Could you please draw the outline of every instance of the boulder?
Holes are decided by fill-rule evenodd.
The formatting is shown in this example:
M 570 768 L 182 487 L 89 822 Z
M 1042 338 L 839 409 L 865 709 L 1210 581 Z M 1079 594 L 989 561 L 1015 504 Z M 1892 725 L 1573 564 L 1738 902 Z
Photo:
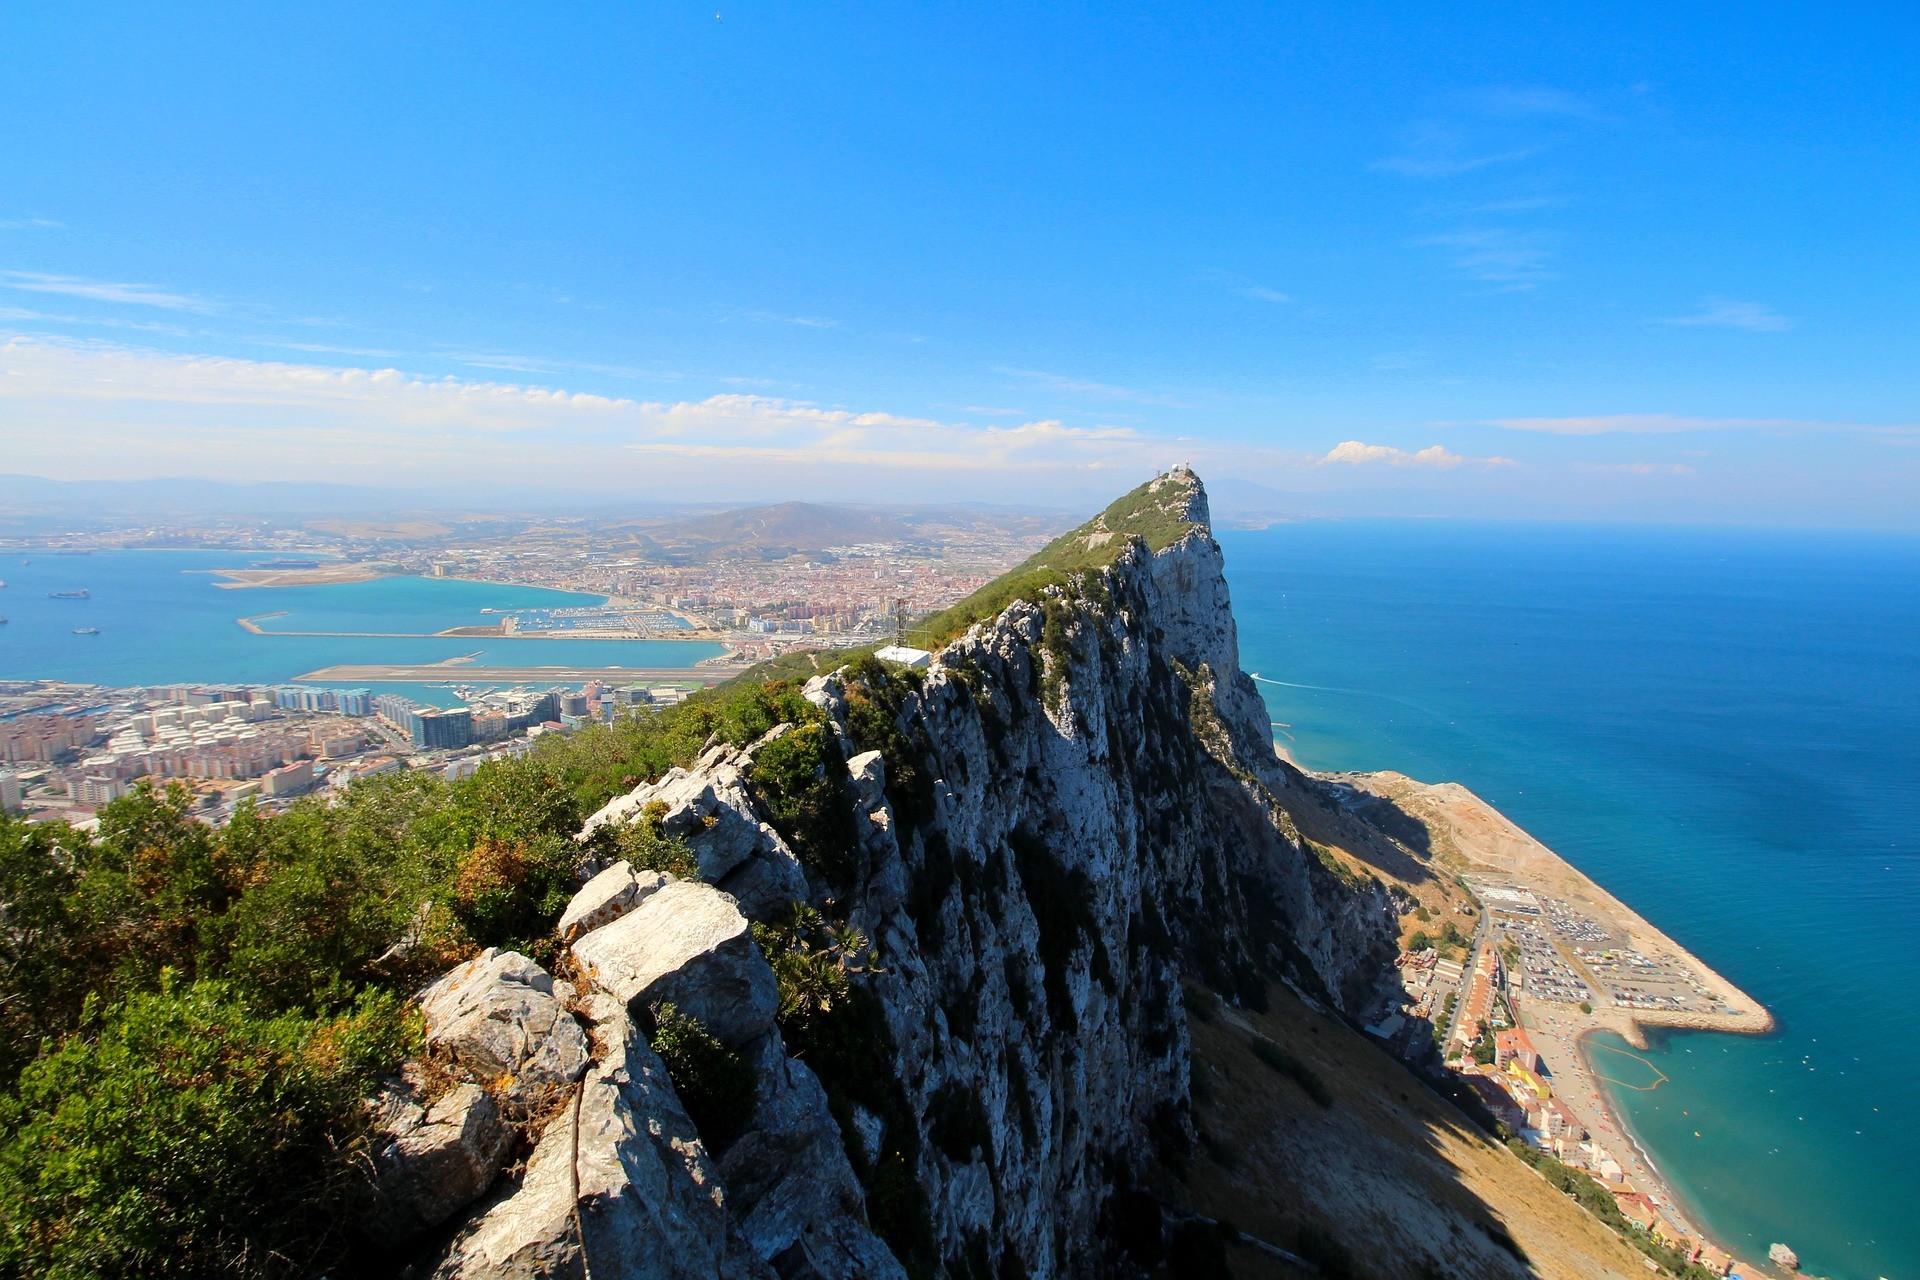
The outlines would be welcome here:
M 558 935 L 564 943 L 571 943 L 579 937 L 624 915 L 649 894 L 673 880 L 673 876 L 657 872 L 637 872 L 623 859 L 595 876 L 571 900 L 557 926 Z
M 510 1188 L 460 1230 L 432 1274 L 434 1280 L 585 1280 L 586 1274 L 574 1221 L 573 1110 L 571 1106 L 548 1123 L 517 1187 Z
M 450 971 L 422 990 L 419 1000 L 425 1017 L 427 1048 L 447 1059 L 457 1077 L 493 1086 L 515 1103 L 534 1108 L 579 1077 L 588 1064 L 588 1045 L 584 1032 L 563 1006 L 550 975 L 521 954 L 491 949 Z
M 633 1010 L 669 1001 L 729 1046 L 744 1045 L 770 1030 L 779 995 L 771 970 L 753 942 L 747 921 L 731 897 L 708 885 L 677 881 L 650 894 L 629 913 L 580 939 L 572 948 L 574 959 L 593 985 Z
M 717 887 L 734 898 L 748 919 L 765 920 L 788 910 L 794 902 L 805 900 L 808 894 L 805 872 L 785 843 L 769 825 L 762 823 L 760 850 L 722 880 Z
M 397 1082 L 384 1088 L 375 1100 L 371 1203 L 361 1220 L 362 1230 L 379 1246 L 395 1249 L 442 1223 L 487 1192 L 504 1163 L 511 1137 L 490 1096 L 475 1084 L 463 1084 L 426 1106 L 411 1087 Z
M 849 784 L 857 809 L 863 812 L 870 811 L 884 799 L 885 777 L 884 757 L 881 752 L 874 750 L 856 755 L 847 761 Z

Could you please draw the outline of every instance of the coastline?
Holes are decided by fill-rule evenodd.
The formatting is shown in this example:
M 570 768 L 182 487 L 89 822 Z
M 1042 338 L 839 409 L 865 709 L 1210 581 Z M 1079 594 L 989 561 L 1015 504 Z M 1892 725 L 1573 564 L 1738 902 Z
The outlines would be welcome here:
M 1597 1032 L 1612 1031 L 1633 1050 L 1646 1050 L 1648 1027 L 1760 1036 L 1775 1030 L 1775 1018 L 1765 1007 L 1470 790 L 1457 783 L 1426 784 L 1395 772 L 1319 772 L 1302 767 L 1290 751 L 1276 742 L 1276 755 L 1320 782 L 1342 788 L 1351 797 L 1343 806 L 1366 822 L 1368 808 L 1377 804 L 1415 821 L 1430 834 L 1430 848 L 1421 854 L 1401 844 L 1403 852 L 1464 886 L 1486 918 L 1487 908 L 1469 879 L 1502 880 L 1556 897 L 1616 927 L 1635 949 L 1676 958 L 1705 980 L 1728 1013 L 1676 1010 L 1601 1008 L 1583 1014 L 1574 1007 L 1525 997 L 1512 1001 L 1515 1017 L 1534 1040 L 1555 1093 L 1620 1164 L 1622 1176 L 1682 1233 L 1731 1255 L 1733 1251 L 1702 1228 L 1699 1208 L 1679 1195 L 1609 1089 L 1613 1086 L 1639 1088 L 1612 1075 L 1595 1058 L 1595 1052 L 1612 1047 L 1592 1043 Z M 1596 995 L 1604 988 L 1582 964 L 1579 969 Z M 1644 1087 L 1657 1088 L 1667 1077 L 1661 1075 Z

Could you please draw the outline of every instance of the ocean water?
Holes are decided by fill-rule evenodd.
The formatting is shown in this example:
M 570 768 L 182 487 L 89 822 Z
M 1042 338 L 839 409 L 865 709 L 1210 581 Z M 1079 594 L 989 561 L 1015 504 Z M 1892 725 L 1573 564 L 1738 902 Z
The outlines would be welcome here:
M 73 556 L 21 553 L 0 555 L 0 617 L 0 679 L 46 678 L 129 686 L 186 681 L 280 682 L 329 665 L 345 663 L 424 663 L 473 654 L 478 665 L 684 667 L 722 651 L 705 642 L 552 639 L 390 638 L 253 634 L 238 625 L 237 618 L 285 612 L 258 625 L 283 631 L 421 633 L 498 621 L 480 608 L 519 609 L 600 604 L 602 597 L 520 586 L 408 577 L 302 588 L 221 589 L 206 569 L 241 567 L 273 557 L 249 553 L 194 551 L 132 551 Z M 49 591 L 80 589 L 91 592 L 87 600 L 50 600 Z M 80 627 L 98 627 L 99 636 L 74 635 Z
M 1456 780 L 1470 787 L 1775 1012 L 1780 1030 L 1766 1038 L 1667 1032 L 1646 1056 L 1670 1079 L 1651 1092 L 1614 1090 L 1630 1126 L 1702 1226 L 1748 1261 L 1763 1261 L 1771 1241 L 1789 1242 L 1809 1273 L 1851 1280 L 1920 1278 L 1920 1097 L 1912 1085 L 1920 1035 L 1920 539 L 1882 536 L 1379 521 L 1310 523 L 1222 535 L 1246 670 L 1257 672 L 1280 739 L 1308 768 L 1397 770 L 1427 781 Z

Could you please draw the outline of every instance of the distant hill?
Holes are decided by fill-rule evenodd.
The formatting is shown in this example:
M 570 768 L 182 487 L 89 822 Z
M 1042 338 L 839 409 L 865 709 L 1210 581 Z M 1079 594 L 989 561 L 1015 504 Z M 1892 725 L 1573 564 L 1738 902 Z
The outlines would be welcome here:
M 859 544 L 936 545 L 960 533 L 1047 534 L 1065 526 L 1067 518 L 1057 513 L 983 506 L 952 506 L 915 508 L 788 502 L 719 512 L 659 523 L 637 522 L 622 526 L 664 559 L 699 560 L 727 555 L 771 558 L 824 552 L 831 548 Z

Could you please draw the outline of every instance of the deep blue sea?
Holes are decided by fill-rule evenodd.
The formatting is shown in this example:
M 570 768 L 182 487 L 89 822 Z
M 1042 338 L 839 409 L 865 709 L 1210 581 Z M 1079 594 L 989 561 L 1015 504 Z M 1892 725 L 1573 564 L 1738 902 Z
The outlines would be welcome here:
M 1711 530 L 1366 521 L 1309 523 L 1222 534 L 1246 671 L 1257 672 L 1281 740 L 1308 768 L 1389 770 L 1470 787 L 1767 1006 L 1781 1023 L 1776 1035 L 1665 1034 L 1648 1055 L 1671 1080 L 1651 1093 L 1618 1091 L 1627 1120 L 1703 1226 L 1747 1261 L 1763 1261 L 1770 1242 L 1789 1242 L 1809 1273 L 1851 1280 L 1920 1278 L 1920 933 L 1920 538 Z
M 326 666 L 344 663 L 425 663 L 476 653 L 479 665 L 680 667 L 722 651 L 703 642 L 255 635 L 238 625 L 237 618 L 285 612 L 258 624 L 271 631 L 424 633 L 498 621 L 480 610 L 597 605 L 603 597 L 511 585 L 409 577 L 313 587 L 222 589 L 208 568 L 241 568 L 277 557 L 218 551 L 129 551 L 65 557 L 31 552 L 0 555 L 0 617 L 0 679 L 46 678 L 129 686 L 186 681 L 280 682 Z M 87 600 L 49 599 L 49 591 L 89 590 Z M 396 690 L 444 702 L 417 685 Z M 100 635 L 75 635 L 81 627 L 97 627 Z

